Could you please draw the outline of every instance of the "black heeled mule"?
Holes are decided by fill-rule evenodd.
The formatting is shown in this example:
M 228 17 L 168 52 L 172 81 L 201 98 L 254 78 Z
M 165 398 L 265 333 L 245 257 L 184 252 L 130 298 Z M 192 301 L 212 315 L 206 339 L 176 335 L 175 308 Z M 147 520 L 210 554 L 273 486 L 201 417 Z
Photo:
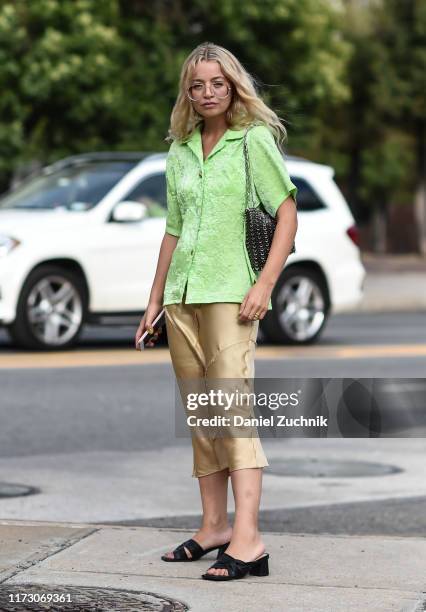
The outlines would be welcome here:
M 161 559 L 168 562 L 187 562 L 196 561 L 209 552 L 218 549 L 217 558 L 221 556 L 229 545 L 229 542 L 219 546 L 218 545 L 205 549 L 200 546 L 198 542 L 191 538 L 181 544 L 175 549 L 173 551 L 173 559 L 162 554 Z M 188 556 L 184 548 L 186 548 L 191 552 L 191 557 Z
M 216 568 L 227 569 L 228 573 L 227 575 L 218 575 L 206 573 L 202 574 L 203 579 L 219 581 L 238 579 L 242 578 L 248 574 L 261 577 L 269 575 L 269 563 L 268 565 L 269 554 L 265 552 L 262 556 L 255 560 L 250 562 L 245 562 L 239 559 L 237 559 L 224 552 L 210 568 Z

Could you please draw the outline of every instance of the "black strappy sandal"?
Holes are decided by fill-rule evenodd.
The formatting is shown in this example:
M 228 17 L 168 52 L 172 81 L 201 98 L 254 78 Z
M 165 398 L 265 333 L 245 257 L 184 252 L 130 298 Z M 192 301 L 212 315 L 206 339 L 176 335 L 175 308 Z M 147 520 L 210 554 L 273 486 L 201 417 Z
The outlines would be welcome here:
M 196 561 L 209 552 L 218 549 L 217 559 L 221 556 L 229 545 L 229 542 L 219 546 L 218 545 L 205 549 L 200 546 L 198 542 L 191 538 L 181 544 L 175 549 L 172 551 L 174 556 L 172 558 L 165 555 L 161 555 L 161 559 L 168 562 L 187 562 Z M 190 551 L 191 557 L 188 556 L 185 550 L 185 546 Z
M 216 568 L 227 569 L 228 573 L 227 575 L 218 575 L 206 573 L 201 575 L 203 579 L 218 581 L 230 580 L 243 578 L 248 573 L 254 576 L 265 576 L 269 575 L 269 566 L 268 564 L 269 554 L 265 552 L 262 556 L 255 560 L 250 562 L 245 562 L 235 558 L 224 552 L 210 568 Z

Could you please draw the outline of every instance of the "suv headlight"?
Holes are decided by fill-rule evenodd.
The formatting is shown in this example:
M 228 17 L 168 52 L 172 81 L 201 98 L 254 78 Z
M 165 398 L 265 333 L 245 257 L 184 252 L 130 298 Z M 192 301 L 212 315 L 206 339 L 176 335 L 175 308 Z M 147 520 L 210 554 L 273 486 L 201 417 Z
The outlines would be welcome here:
M 0 257 L 4 256 L 10 253 L 14 248 L 20 244 L 20 241 L 9 236 L 4 235 L 0 234 Z

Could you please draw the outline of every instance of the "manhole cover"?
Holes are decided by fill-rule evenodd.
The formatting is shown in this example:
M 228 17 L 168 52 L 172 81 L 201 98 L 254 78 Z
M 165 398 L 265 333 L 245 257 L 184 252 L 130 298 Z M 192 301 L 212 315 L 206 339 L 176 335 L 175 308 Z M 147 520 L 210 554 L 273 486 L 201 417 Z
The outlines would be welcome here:
M 184 612 L 189 609 L 185 604 L 153 593 L 137 591 L 125 591 L 117 589 L 104 588 L 49 585 L 45 584 L 3 584 L 0 588 L 0 612 L 24 612 L 28 611 L 37 612 L 45 611 L 56 612 L 88 612 L 92 611 L 101 612 L 117 611 L 124 612 L 130 611 L 135 612 Z
M 425 600 L 418 602 L 417 606 L 414 608 L 413 612 L 425 612 L 426 610 L 426 598 Z
M 347 477 L 374 476 L 378 476 L 401 472 L 402 470 L 395 466 L 383 464 L 357 461 L 346 461 L 307 459 L 281 459 L 272 461 L 271 464 L 267 469 L 267 473 L 283 476 L 316 477 L 314 478 Z
M 23 496 L 38 493 L 39 489 L 30 486 L 12 483 L 0 482 L 0 498 L 5 497 L 12 497 Z

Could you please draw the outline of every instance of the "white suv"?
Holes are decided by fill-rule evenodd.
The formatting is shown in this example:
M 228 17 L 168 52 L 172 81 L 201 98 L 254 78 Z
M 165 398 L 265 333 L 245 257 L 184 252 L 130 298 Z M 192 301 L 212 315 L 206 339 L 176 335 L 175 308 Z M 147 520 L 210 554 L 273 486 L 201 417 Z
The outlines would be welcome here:
M 0 324 L 6 327 L 13 340 L 21 346 L 34 349 L 61 349 L 74 344 L 84 323 L 99 324 L 138 324 L 147 305 L 156 267 L 161 241 L 165 231 L 166 201 L 165 165 L 166 153 L 94 153 L 69 157 L 47 167 L 39 174 L 28 178 L 0 198 Z M 287 155 L 286 163 L 291 178 L 298 188 L 298 230 L 295 242 L 297 251 L 290 255 L 272 294 L 273 308 L 260 323 L 263 334 L 268 341 L 291 344 L 308 344 L 318 339 L 330 312 L 338 312 L 354 306 L 361 300 L 365 271 L 361 262 L 354 219 L 346 202 L 334 181 L 332 168 Z

